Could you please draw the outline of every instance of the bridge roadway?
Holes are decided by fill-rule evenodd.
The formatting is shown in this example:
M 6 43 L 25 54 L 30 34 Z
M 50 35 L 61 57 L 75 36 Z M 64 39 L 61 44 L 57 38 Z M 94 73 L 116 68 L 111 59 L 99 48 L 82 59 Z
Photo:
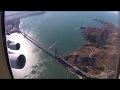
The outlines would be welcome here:
M 82 76 L 86 78 L 105 78 L 109 76 L 109 75 L 113 75 L 115 73 L 113 72 L 107 73 L 107 74 L 95 77 L 96 76 L 90 75 L 81 70 L 77 67 L 71 64 L 64 59 L 60 57 L 57 55 L 55 55 L 55 53 L 46 47 L 41 43 L 39 43 L 35 40 L 26 34 L 20 31 L 20 32 L 23 36 L 34 44 L 45 52 L 52 57 L 57 60 L 61 63 L 65 65 L 67 65 L 67 67 L 73 68 L 71 69 L 75 70 L 76 74 Z M 67 69 L 68 69 L 69 68 L 67 68 Z

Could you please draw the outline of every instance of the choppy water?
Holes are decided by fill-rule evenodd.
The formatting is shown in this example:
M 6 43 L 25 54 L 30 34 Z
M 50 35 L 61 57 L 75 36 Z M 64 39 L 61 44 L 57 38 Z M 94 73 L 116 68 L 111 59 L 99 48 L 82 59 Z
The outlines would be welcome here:
M 95 26 L 99 27 L 102 25 L 101 24 L 91 19 L 95 18 L 107 21 L 112 23 L 116 25 L 118 25 L 118 18 L 117 14 L 113 12 L 109 12 L 101 11 L 102 12 L 92 11 L 85 12 L 83 11 L 60 11 L 54 12 L 56 11 L 53 12 L 48 12 L 42 15 L 28 17 L 21 20 L 20 27 L 20 29 L 24 31 L 27 34 L 36 40 L 43 43 L 47 47 L 54 51 L 54 50 L 57 46 L 58 50 L 58 54 L 61 56 L 63 56 L 67 54 L 67 52 L 74 50 L 76 50 L 79 46 L 83 45 L 88 42 L 82 37 L 81 30 L 77 27 L 82 26 Z M 21 46 L 20 50 L 17 52 L 22 53 L 26 56 L 27 62 L 26 66 L 22 69 L 20 70 L 12 69 L 13 73 L 15 78 L 79 78 L 75 76 L 69 77 L 69 75 L 70 73 L 62 66 L 54 62 L 54 59 L 52 58 L 34 45 L 19 34 L 13 34 L 13 36 L 14 37 L 10 38 L 16 40 L 16 42 L 20 42 Z

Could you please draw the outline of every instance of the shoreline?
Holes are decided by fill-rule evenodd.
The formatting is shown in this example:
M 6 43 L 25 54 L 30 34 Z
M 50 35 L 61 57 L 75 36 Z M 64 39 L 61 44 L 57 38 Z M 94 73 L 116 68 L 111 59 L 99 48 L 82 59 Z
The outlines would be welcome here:
M 5 27 L 6 35 L 9 35 L 11 33 L 9 32 L 14 32 L 16 30 L 20 30 L 19 27 L 20 21 L 21 19 L 26 18 L 32 16 L 41 15 L 47 12 L 41 11 L 27 12 L 28 11 L 24 12 L 13 14 L 6 16 L 5 17 Z
M 78 50 L 74 51 L 71 51 L 71 53 L 67 54 L 64 58 L 67 62 L 72 64 L 73 65 L 74 65 L 80 69 L 80 68 L 84 70 L 81 70 L 86 73 L 87 76 L 85 77 L 96 78 L 106 78 L 104 77 L 110 78 L 112 78 L 108 76 L 115 74 L 111 72 L 116 71 L 115 70 L 115 67 L 117 59 L 117 57 L 113 62 L 112 58 L 114 58 L 119 53 L 114 53 L 115 52 L 117 52 L 117 49 L 116 49 L 112 47 L 117 47 L 118 43 L 118 41 L 115 41 L 120 39 L 116 38 L 117 34 L 118 35 L 119 28 L 118 28 L 111 23 L 102 20 L 96 19 L 92 19 L 104 25 L 99 28 L 95 27 L 83 27 L 81 28 L 85 30 L 82 33 L 83 37 L 87 40 L 87 44 L 84 45 L 79 47 Z M 70 72 L 76 75 L 81 78 L 82 77 L 79 73 L 78 75 L 75 71 L 75 73 L 68 69 Z M 105 72 L 106 68 L 110 71 L 109 73 Z M 101 75 L 101 71 L 102 72 L 106 73 L 103 75 Z M 93 68 L 87 68 L 87 66 L 91 66 Z M 92 77 L 90 74 L 88 73 L 92 73 Z M 109 46 L 104 46 L 106 45 L 111 45 Z M 111 37 L 110 35 L 112 35 L 112 39 Z M 112 56 L 111 53 L 112 51 L 113 53 L 112 54 Z M 112 64 L 112 66 L 109 65 Z M 115 38 L 116 40 L 113 39 Z M 114 49 L 114 52 L 113 51 L 113 49 Z M 92 57 L 91 55 L 92 53 Z M 95 76 L 94 74 L 95 72 Z M 74 54 L 75 53 L 77 54 Z M 85 67 L 82 67 L 83 66 Z M 94 68 L 95 67 L 97 68 Z
M 44 11 L 22 11 L 18 13 L 5 16 L 5 21 L 16 19 L 20 19 L 25 18 L 30 16 L 41 15 L 47 12 Z

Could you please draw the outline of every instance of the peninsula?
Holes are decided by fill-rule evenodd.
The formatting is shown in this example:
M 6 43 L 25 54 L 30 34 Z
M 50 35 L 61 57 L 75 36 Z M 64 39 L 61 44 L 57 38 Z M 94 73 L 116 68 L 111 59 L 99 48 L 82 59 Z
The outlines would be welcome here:
M 100 27 L 89 27 L 91 26 L 84 27 L 80 27 L 80 29 L 84 29 L 83 30 L 82 34 L 84 37 L 88 42 L 88 43 L 82 46 L 80 46 L 78 50 L 74 51 L 68 53 L 68 55 L 64 56 L 64 59 L 69 63 L 75 66 L 81 70 L 88 75 L 85 77 L 96 78 L 113 78 L 115 72 L 116 64 L 117 66 L 117 61 L 119 57 L 119 47 L 118 49 L 119 41 L 119 28 L 115 26 L 111 23 L 104 21 L 96 19 L 92 19 L 95 21 L 99 22 L 104 25 Z M 73 72 L 75 71 L 70 69 L 71 72 L 75 73 L 77 72 Z M 80 75 L 76 74 L 79 76 L 82 76 Z

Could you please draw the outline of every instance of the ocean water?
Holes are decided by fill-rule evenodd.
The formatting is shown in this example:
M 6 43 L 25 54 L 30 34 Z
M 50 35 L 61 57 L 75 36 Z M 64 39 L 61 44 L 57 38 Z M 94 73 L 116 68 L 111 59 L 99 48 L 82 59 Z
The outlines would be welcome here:
M 105 21 L 110 22 L 117 26 L 118 26 L 118 16 L 116 12 L 112 11 L 111 12 L 107 11 L 46 11 L 47 13 L 40 15 L 35 16 L 31 16 L 26 18 L 21 19 L 19 27 L 23 31 L 34 39 L 39 42 L 42 42 L 45 46 L 49 48 L 53 51 L 56 49 L 54 48 L 58 48 L 58 55 L 63 56 L 67 55 L 68 52 L 76 50 L 81 46 L 87 43 L 87 42 L 83 37 L 81 33 L 83 31 L 78 28 L 81 26 L 92 26 L 99 27 L 103 25 L 101 23 L 92 20 L 93 18 L 100 19 Z M 20 50 L 14 52 L 25 54 L 24 55 L 26 56 L 27 62 L 24 68 L 20 70 L 14 69 L 12 69 L 14 77 L 17 78 L 25 78 L 46 79 L 78 79 L 78 77 L 74 75 L 71 76 L 73 77 L 69 77 L 69 76 L 71 73 L 64 68 L 64 67 L 59 64 L 55 63 L 53 58 L 48 55 L 40 49 L 34 45 L 29 41 L 19 34 L 12 34 L 12 38 L 11 39 L 21 44 L 21 46 Z

